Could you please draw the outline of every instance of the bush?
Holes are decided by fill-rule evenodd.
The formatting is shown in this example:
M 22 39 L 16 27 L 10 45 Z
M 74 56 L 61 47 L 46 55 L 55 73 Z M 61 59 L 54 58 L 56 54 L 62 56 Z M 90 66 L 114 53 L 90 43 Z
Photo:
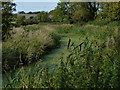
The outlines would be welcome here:
M 61 38 L 61 36 L 59 34 L 55 33 L 51 33 L 50 35 L 54 41 L 56 45 L 60 45 L 60 42 L 58 42 Z

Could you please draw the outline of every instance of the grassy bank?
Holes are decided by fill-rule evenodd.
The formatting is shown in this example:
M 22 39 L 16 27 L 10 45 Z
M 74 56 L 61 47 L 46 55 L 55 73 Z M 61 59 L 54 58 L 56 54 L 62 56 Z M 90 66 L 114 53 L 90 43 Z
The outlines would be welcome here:
M 40 60 L 41 56 L 48 52 L 53 48 L 55 48 L 59 43 L 59 38 L 60 40 L 59 36 L 57 36 L 53 31 L 55 30 L 48 27 L 46 27 L 39 25 L 29 25 L 31 26 L 22 27 L 11 32 L 12 34 L 12 35 L 11 39 L 6 40 L 8 41 L 3 42 L 3 70 L 7 70 L 11 68 L 12 67 L 21 66 L 21 65 L 30 63 L 34 61 Z

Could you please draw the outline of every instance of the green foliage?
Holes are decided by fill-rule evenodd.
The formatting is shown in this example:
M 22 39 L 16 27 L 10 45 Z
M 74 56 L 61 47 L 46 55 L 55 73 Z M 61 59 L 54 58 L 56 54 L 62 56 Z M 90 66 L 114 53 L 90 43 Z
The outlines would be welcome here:
M 71 7 L 71 9 L 73 9 L 72 13 L 73 17 L 72 18 L 74 22 L 87 21 L 94 20 L 96 13 L 98 9 L 98 4 L 94 2 L 80 2 L 78 3 L 73 3 Z
M 39 25 L 35 25 L 31 26 L 23 27 L 25 28 L 18 31 L 14 32 L 16 34 L 12 34 L 12 39 L 9 39 L 5 42 L 3 42 L 3 70 L 7 70 L 14 66 L 20 66 L 21 62 L 23 64 L 30 63 L 34 61 L 39 60 L 43 54 L 47 53 L 51 48 L 56 48 L 54 47 L 58 45 L 57 43 L 59 42 L 59 38 L 55 35 L 54 34 L 56 33 L 53 33 L 47 29 L 43 27 L 41 27 Z
M 91 25 L 102 26 L 106 26 L 104 25 L 111 26 L 120 26 L 120 21 L 106 21 L 100 20 L 102 21 L 90 21 L 87 23 Z
M 15 74 L 15 78 L 9 77 L 8 79 L 9 81 L 10 82 L 2 87 L 7 88 L 31 88 L 115 88 L 119 87 L 120 72 L 120 68 L 119 53 L 115 51 L 119 49 L 116 47 L 117 43 L 119 43 L 118 39 L 118 35 L 115 40 L 115 46 L 108 48 L 104 45 L 106 44 L 99 44 L 95 41 L 91 41 L 88 39 L 87 38 L 83 40 L 80 44 L 76 46 L 72 46 L 69 53 L 66 58 L 61 57 L 60 59 L 60 63 L 56 69 L 52 68 L 51 70 L 46 64 L 45 68 L 40 69 L 38 64 L 35 69 L 31 68 L 30 68 L 28 72 L 23 68 L 17 73 Z M 33 72 L 35 73 L 31 73 L 31 71 Z
M 27 25 L 38 24 L 39 23 L 39 19 L 38 21 L 37 17 L 33 17 L 31 20 L 31 18 L 25 19 L 23 24 L 21 25 Z
M 75 34 L 82 36 L 80 37 L 85 37 L 86 36 L 93 40 L 93 39 L 96 40 L 100 40 L 100 43 L 104 41 L 105 39 L 106 38 L 111 35 L 114 35 L 113 31 L 114 33 L 116 29 L 119 29 L 117 27 L 113 27 L 105 26 L 101 27 L 101 25 L 99 26 L 94 26 L 95 23 L 96 24 L 97 23 L 92 22 L 90 23 L 94 23 L 94 24 L 90 25 L 89 24 L 83 25 L 81 27 L 81 23 L 79 26 L 79 24 L 75 25 L 71 25 L 61 26 L 63 27 L 59 26 L 55 28 L 58 30 L 58 33 L 70 35 L 75 35 L 73 34 L 77 35 Z
M 61 38 L 62 37 L 58 34 L 56 33 L 52 33 L 50 34 L 56 45 L 60 45 L 60 42 L 58 42 Z
M 119 14 L 119 9 L 119 3 L 107 3 L 85 2 L 84 3 L 60 2 L 56 8 L 49 13 L 45 12 L 41 12 L 34 18 L 25 19 L 25 17 L 17 17 L 17 25 L 26 25 L 40 22 L 41 25 L 32 25 L 25 27 L 21 30 L 17 31 L 13 31 L 12 37 L 5 42 L 3 42 L 3 71 L 8 70 L 14 67 L 18 66 L 38 60 L 45 54 L 50 50 L 59 44 L 60 46 L 60 38 L 59 34 L 63 35 L 68 35 L 69 37 L 73 35 L 79 35 L 79 40 L 77 46 L 72 42 L 69 49 L 65 53 L 61 53 L 64 55 L 56 62 L 60 62 L 58 66 L 50 66 L 46 65 L 43 69 L 38 63 L 35 68 L 31 67 L 30 69 L 21 68 L 17 73 L 12 74 L 6 78 L 3 82 L 3 88 L 115 88 L 120 87 L 120 48 L 120 32 L 119 21 L 120 19 Z M 44 22 L 50 22 L 48 21 L 59 23 L 76 23 L 75 25 L 69 24 L 57 25 L 53 25 L 49 26 Z M 5 23 L 11 19 L 8 17 L 4 20 L 3 26 L 7 25 L 10 27 L 11 23 Z M 57 31 L 57 33 L 53 33 L 54 29 L 50 27 L 53 26 Z M 95 19 L 98 15 L 96 21 L 90 21 Z M 8 30 L 11 28 L 5 28 Z M 86 36 L 88 38 L 82 38 Z M 88 23 L 83 23 L 88 21 Z M 10 12 L 10 16 L 12 15 Z M 28 12 L 31 13 L 33 12 Z
M 85 21 L 93 20 L 98 9 L 97 4 L 98 3 L 93 2 L 95 3 L 88 2 L 90 3 L 86 2 L 83 3 L 79 2 L 80 3 L 76 2 L 78 3 L 72 2 L 60 2 L 56 8 L 50 12 L 50 15 L 52 15 L 52 21 L 57 22 L 69 23 L 73 23 L 74 21 L 74 23 L 78 22 Z
M 43 11 L 41 12 L 37 15 L 37 20 L 38 18 L 39 23 L 42 22 L 49 22 L 50 21 L 49 14 L 46 12 Z
M 119 21 L 120 19 L 120 14 L 119 16 L 120 10 L 120 2 L 109 2 L 105 3 L 101 3 L 103 7 L 102 6 L 102 10 L 100 14 L 99 12 L 99 17 L 101 20 L 114 21 Z
M 22 16 L 18 17 L 16 22 L 17 26 L 24 25 L 35 24 L 48 22 L 59 23 L 68 23 L 66 24 L 71 23 L 69 24 L 78 23 L 92 21 L 97 20 L 95 21 L 96 23 L 94 24 L 98 24 L 102 26 L 103 25 L 107 24 L 108 21 L 119 21 L 119 14 L 120 10 L 119 9 L 120 7 L 119 3 L 115 2 L 117 3 L 107 3 L 109 2 L 105 3 L 91 2 L 76 2 L 78 3 L 74 2 L 59 2 L 56 8 L 48 13 L 48 12 L 43 11 L 41 12 L 30 12 L 26 14 L 37 14 L 37 17 L 35 17 L 27 19 L 23 18 L 25 19 L 23 20 Z M 20 13 L 24 13 L 23 11 Z
M 15 5 L 16 7 L 15 3 L 9 2 L 2 2 L 2 9 L 1 7 L 2 13 L 2 39 L 4 40 L 10 36 L 10 33 L 9 32 L 12 26 L 11 22 L 12 20 L 12 13 L 15 9 Z
M 25 14 L 25 12 L 23 11 L 19 11 L 18 14 Z
M 107 25 L 109 22 L 110 21 L 91 21 L 87 23 L 89 24 L 101 26 Z
M 64 14 L 64 11 L 60 9 L 54 9 L 56 10 L 52 10 L 50 13 L 51 17 L 51 21 L 54 22 L 65 23 L 69 23 L 68 16 Z
M 66 26 L 59 26 L 55 28 L 58 30 L 58 33 L 69 33 L 71 30 L 73 26 L 69 25 L 64 25 Z
M 15 21 L 15 27 L 26 26 L 26 25 L 37 24 L 39 23 L 39 19 L 38 21 L 37 17 L 31 17 L 33 18 L 29 17 L 31 18 L 26 18 L 25 16 L 19 15 L 17 17 L 15 15 L 14 18 L 16 17 Z
M 35 53 L 34 58 L 38 53 L 38 56 L 40 56 L 40 52 L 39 51 L 41 47 L 48 46 L 54 46 L 52 45 L 48 45 L 52 43 L 52 41 L 55 42 L 53 39 L 59 40 L 59 37 L 56 35 L 59 33 L 63 34 L 72 35 L 72 34 L 81 36 L 80 37 L 80 42 L 79 40 L 76 46 L 74 43 L 69 44 L 71 45 L 70 46 L 69 50 L 65 50 L 67 51 L 67 53 L 65 52 L 61 55 L 64 55 L 59 59 L 57 59 L 59 63 L 58 66 L 52 66 L 46 65 L 43 69 L 39 63 L 39 62 L 34 66 L 36 67 L 30 67 L 29 69 L 23 68 L 22 68 L 17 72 L 5 78 L 3 82 L 3 88 L 115 88 L 120 87 L 119 85 L 120 77 L 120 59 L 119 61 L 120 55 L 120 31 L 119 27 L 102 26 L 96 26 L 87 24 L 82 26 L 76 25 L 63 24 L 58 26 L 53 25 L 58 31 L 58 33 L 52 33 L 47 34 L 47 33 L 44 26 L 40 26 L 34 25 L 34 27 L 30 26 L 24 27 L 24 33 L 26 33 L 21 35 L 26 35 L 27 39 L 23 36 L 19 37 L 19 40 L 22 40 L 22 41 L 17 41 L 17 37 L 14 37 L 17 42 L 16 45 L 19 46 L 21 45 L 18 44 L 23 43 L 19 48 L 15 51 L 15 46 L 10 48 L 12 48 L 13 48 L 14 52 L 11 50 L 10 54 L 8 55 L 13 54 L 15 57 L 17 51 L 24 50 L 23 52 L 28 54 L 24 57 L 28 58 L 26 56 L 31 56 L 30 52 L 31 53 Z M 5 45 L 3 42 L 3 47 L 9 47 L 9 45 Z M 31 47 L 27 53 L 26 53 L 27 47 Z M 6 48 L 6 51 L 10 51 L 9 48 Z M 34 47 L 33 43 L 37 46 L 38 47 Z M 22 42 L 24 38 L 25 43 Z M 47 37 L 47 39 L 43 39 L 46 37 Z M 39 34 L 39 31 L 40 31 L 41 34 Z M 84 38 L 82 37 L 87 37 L 88 38 Z M 50 28 L 49 26 L 49 30 L 50 32 Z M 30 37 L 28 36 L 32 36 L 32 38 Z M 45 37 L 43 38 L 44 35 Z M 5 54 L 4 52 L 3 55 Z
M 120 3 L 118 2 L 115 3 L 111 2 L 106 2 L 102 3 L 101 1 L 101 3 L 95 2 L 62 2 L 58 3 L 57 7 L 49 13 L 51 16 L 51 21 L 55 22 L 66 23 L 75 23 L 84 21 L 85 22 L 95 20 L 97 17 L 97 20 L 102 21 L 100 20 L 107 21 L 119 21 L 120 19 L 119 12 L 120 14 L 120 5 L 119 5 Z
M 116 51 L 116 49 L 107 49 L 103 46 L 102 45 L 98 46 L 96 42 L 91 42 L 87 40 L 84 40 L 86 41 L 81 43 L 76 47 L 74 47 L 70 54 L 68 56 L 66 60 L 62 60 L 60 66 L 62 67 L 57 71 L 60 72 L 61 72 L 62 69 L 62 74 L 58 75 L 59 76 L 61 80 L 65 80 L 62 82 L 58 82 L 64 84 L 60 87 L 69 88 L 112 88 L 119 87 L 119 82 L 117 81 L 119 78 L 119 69 L 114 69 L 120 65 L 116 62 L 119 62 L 118 55 L 118 53 L 115 53 Z M 114 55 L 113 54 L 114 52 Z
M 111 26 L 120 26 L 120 21 L 112 21 L 114 22 L 110 22 L 106 25 Z
M 25 16 L 17 16 L 16 22 L 17 26 L 20 26 L 25 23 L 24 19 L 25 21 Z

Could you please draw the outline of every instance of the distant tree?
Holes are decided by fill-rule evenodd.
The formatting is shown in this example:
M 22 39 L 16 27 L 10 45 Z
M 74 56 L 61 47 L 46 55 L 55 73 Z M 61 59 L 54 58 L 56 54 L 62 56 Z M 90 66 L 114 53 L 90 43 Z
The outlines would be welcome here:
M 35 12 L 33 12 L 33 14 L 37 14 L 41 12 L 39 11 Z
M 33 25 L 34 24 L 38 24 L 39 22 L 37 18 L 38 17 L 33 17 L 32 20 Z
M 70 14 L 72 18 L 72 19 L 74 22 L 85 21 L 94 20 L 94 19 L 97 14 L 97 12 L 99 8 L 99 3 L 93 2 L 76 2 L 78 3 L 74 2 L 72 4 L 71 2 L 69 6 L 70 10 Z
M 53 15 L 52 20 L 54 21 L 63 22 L 67 22 L 71 23 L 76 22 L 85 21 L 94 20 L 94 19 L 97 14 L 97 12 L 99 8 L 99 3 L 93 2 L 60 2 L 60 4 L 59 2 L 57 6 L 52 12 L 51 10 L 52 17 Z
M 25 12 L 23 11 L 19 11 L 18 14 L 25 14 Z
M 16 22 L 17 26 L 24 25 L 25 23 L 25 16 L 17 16 Z
M 29 14 L 33 14 L 33 12 L 29 11 L 31 12 L 26 13 Z
M 37 18 L 39 22 L 46 22 L 50 21 L 49 14 L 47 12 L 43 11 L 41 12 L 38 14 L 37 13 L 37 17 L 35 18 Z
M 28 18 L 24 20 L 24 25 L 37 24 L 39 23 L 38 19 L 35 17 L 31 18 Z M 23 25 L 23 24 L 22 23 L 22 25 Z
M 16 8 L 15 10 L 16 4 L 11 2 L 2 2 L 2 7 L 0 9 L 2 9 L 2 40 L 3 40 L 7 39 L 10 35 L 10 33 L 9 32 L 12 26 L 12 22 L 11 24 L 13 18 L 11 17 L 13 16 L 12 12 L 16 10 Z
M 58 3 L 57 7 L 53 10 L 50 12 L 50 15 L 53 17 L 51 18 L 53 22 L 63 22 L 68 23 L 69 21 L 68 16 L 69 18 L 68 12 L 67 14 L 68 10 L 67 12 L 68 9 L 67 4 L 66 2 L 62 2 Z
M 37 14 L 41 12 L 39 11 L 35 12 L 31 12 L 31 11 L 25 14 Z
M 52 10 L 50 13 L 50 15 L 53 17 L 51 18 L 53 22 L 63 22 L 63 18 L 64 20 L 63 15 L 63 11 L 62 11 L 58 9 L 54 9 L 56 10 Z

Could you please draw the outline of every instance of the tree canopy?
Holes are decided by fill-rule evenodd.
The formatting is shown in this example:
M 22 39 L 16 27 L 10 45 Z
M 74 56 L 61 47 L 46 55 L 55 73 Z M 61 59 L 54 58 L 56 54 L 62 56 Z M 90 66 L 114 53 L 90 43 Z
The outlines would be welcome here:
M 11 2 L 2 2 L 2 39 L 4 40 L 10 36 L 9 32 L 11 28 L 12 24 L 11 22 L 12 20 L 12 16 L 13 16 L 12 12 L 16 10 L 15 9 L 16 4 Z
M 115 3 L 111 2 L 106 2 L 108 3 L 101 3 L 101 7 L 102 5 L 101 9 L 102 9 L 99 15 L 100 17 L 100 19 L 110 21 L 119 21 L 120 19 L 120 2 L 113 2 Z

